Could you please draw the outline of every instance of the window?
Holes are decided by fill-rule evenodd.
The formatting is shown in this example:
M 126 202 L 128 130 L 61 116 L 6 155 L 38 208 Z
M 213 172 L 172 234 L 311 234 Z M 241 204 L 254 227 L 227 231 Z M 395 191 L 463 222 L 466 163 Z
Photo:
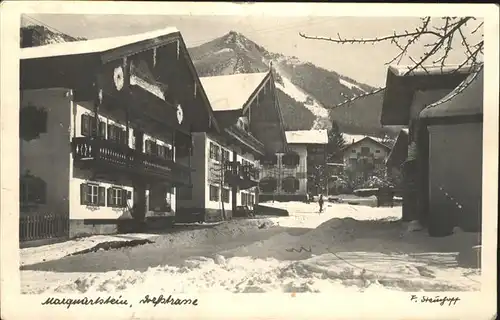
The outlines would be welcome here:
M 96 136 L 96 118 L 93 116 L 89 114 L 82 114 L 81 117 L 81 125 L 80 123 L 81 129 L 81 135 L 84 136 L 90 137 L 91 136 Z
M 229 150 L 223 149 L 223 161 L 230 161 L 230 154 Z
M 230 190 L 229 189 L 223 188 L 221 194 L 222 201 L 225 203 L 229 203 L 230 194 Z
M 46 185 L 45 181 L 40 178 L 31 175 L 27 175 L 20 178 L 20 200 L 21 204 L 46 204 Z
M 123 144 L 128 144 L 128 139 L 126 130 L 125 130 L 119 126 L 110 124 L 109 126 L 108 124 L 108 140 Z
M 220 160 L 220 147 L 212 142 L 210 142 L 209 153 L 210 159 L 212 159 L 218 161 Z
M 107 189 L 107 195 L 108 207 L 126 207 L 127 205 L 127 200 L 131 198 L 131 192 L 126 190 L 122 188 L 114 187 L 112 187 Z
M 370 153 L 370 148 L 368 147 L 361 147 L 361 154 L 365 155 Z
M 148 139 L 145 142 L 145 152 L 146 154 L 155 155 L 157 151 L 156 144 L 156 142 Z
M 167 159 L 172 159 L 172 152 L 170 148 L 166 146 L 160 145 L 158 145 L 156 146 L 157 150 L 157 155 L 162 158 Z
M 105 188 L 100 186 L 96 184 L 88 183 L 82 183 L 80 186 L 80 192 L 81 190 L 80 199 L 82 205 L 105 206 Z
M 352 149 L 351 153 L 356 153 L 356 150 L 354 149 Z
M 248 202 L 247 196 L 249 195 L 247 193 L 243 193 L 242 191 L 241 196 L 241 204 L 242 206 L 246 206 Z
M 376 150 L 375 153 L 379 154 L 381 151 L 380 150 Z
M 106 127 L 106 123 L 102 121 L 100 121 L 98 126 L 99 131 L 97 132 L 99 132 L 98 136 L 104 139 L 106 139 L 106 131 L 107 133 Z
M 255 196 L 254 194 L 250 194 L 249 197 L 249 202 L 250 204 L 248 205 L 253 206 L 255 203 Z
M 219 188 L 215 186 L 211 185 L 209 187 L 209 199 L 210 201 L 214 201 L 218 202 L 219 200 Z

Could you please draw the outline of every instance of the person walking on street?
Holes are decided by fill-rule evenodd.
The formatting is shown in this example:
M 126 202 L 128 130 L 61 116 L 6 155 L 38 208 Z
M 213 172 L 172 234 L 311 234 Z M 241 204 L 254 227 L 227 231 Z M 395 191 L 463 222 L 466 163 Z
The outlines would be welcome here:
M 319 207 L 319 213 L 322 213 L 323 211 L 323 203 L 324 205 L 323 195 L 321 194 L 318 201 Z

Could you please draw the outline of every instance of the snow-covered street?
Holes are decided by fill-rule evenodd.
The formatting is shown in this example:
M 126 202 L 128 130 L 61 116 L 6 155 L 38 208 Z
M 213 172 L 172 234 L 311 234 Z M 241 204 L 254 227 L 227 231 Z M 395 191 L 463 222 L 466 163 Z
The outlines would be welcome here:
M 425 231 L 408 231 L 408 223 L 401 223 L 401 207 L 379 208 L 346 204 L 327 204 L 325 213 L 318 214 L 317 205 L 294 202 L 283 203 L 275 202 L 267 205 L 288 209 L 290 217 L 261 217 L 253 219 L 238 219 L 212 226 L 157 235 L 142 235 L 98 236 L 65 243 L 21 250 L 21 284 L 23 293 L 56 292 L 60 293 L 134 291 L 155 290 L 183 293 L 190 292 L 305 292 L 398 290 L 407 291 L 465 291 L 480 290 L 480 271 L 467 265 L 467 260 L 457 264 L 457 253 L 480 243 L 480 235 L 460 232 L 445 238 L 430 238 Z M 77 251 L 89 248 L 103 241 L 116 241 L 118 237 L 132 239 L 151 239 L 153 243 L 132 247 L 65 256 Z

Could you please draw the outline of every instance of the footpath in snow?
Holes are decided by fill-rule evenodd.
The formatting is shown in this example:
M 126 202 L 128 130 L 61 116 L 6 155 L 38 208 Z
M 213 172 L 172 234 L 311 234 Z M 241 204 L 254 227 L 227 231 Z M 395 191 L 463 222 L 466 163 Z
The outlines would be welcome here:
M 82 292 L 165 290 L 172 292 L 297 292 L 324 292 L 344 290 L 361 291 L 392 290 L 415 291 L 467 291 L 480 289 L 480 270 L 457 264 L 457 253 L 478 243 L 479 234 L 459 233 L 443 238 L 430 238 L 425 231 L 408 232 L 407 224 L 401 223 L 401 207 L 387 208 L 376 208 L 343 204 L 327 204 L 325 213 L 317 214 L 317 205 L 294 202 L 282 203 L 276 202 L 267 204 L 287 209 L 292 216 L 234 220 L 211 228 L 183 231 L 154 238 L 155 243 L 133 248 L 92 253 L 53 261 L 50 268 L 35 268 L 21 271 L 23 293 L 57 292 L 61 293 Z M 51 271 L 64 264 L 72 266 L 88 264 L 94 259 L 93 265 L 115 264 L 114 271 L 89 272 Z M 135 268 L 131 261 L 139 261 L 148 265 L 145 269 Z

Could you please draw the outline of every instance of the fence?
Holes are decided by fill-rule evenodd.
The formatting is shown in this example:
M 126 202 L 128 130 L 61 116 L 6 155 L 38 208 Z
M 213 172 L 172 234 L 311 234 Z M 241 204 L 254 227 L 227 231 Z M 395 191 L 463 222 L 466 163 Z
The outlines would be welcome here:
M 47 213 L 47 214 L 35 212 L 30 212 L 28 213 L 20 213 L 19 228 L 19 238 L 20 242 L 37 240 L 52 239 L 64 237 L 68 236 L 69 232 L 69 214 L 61 214 Z

